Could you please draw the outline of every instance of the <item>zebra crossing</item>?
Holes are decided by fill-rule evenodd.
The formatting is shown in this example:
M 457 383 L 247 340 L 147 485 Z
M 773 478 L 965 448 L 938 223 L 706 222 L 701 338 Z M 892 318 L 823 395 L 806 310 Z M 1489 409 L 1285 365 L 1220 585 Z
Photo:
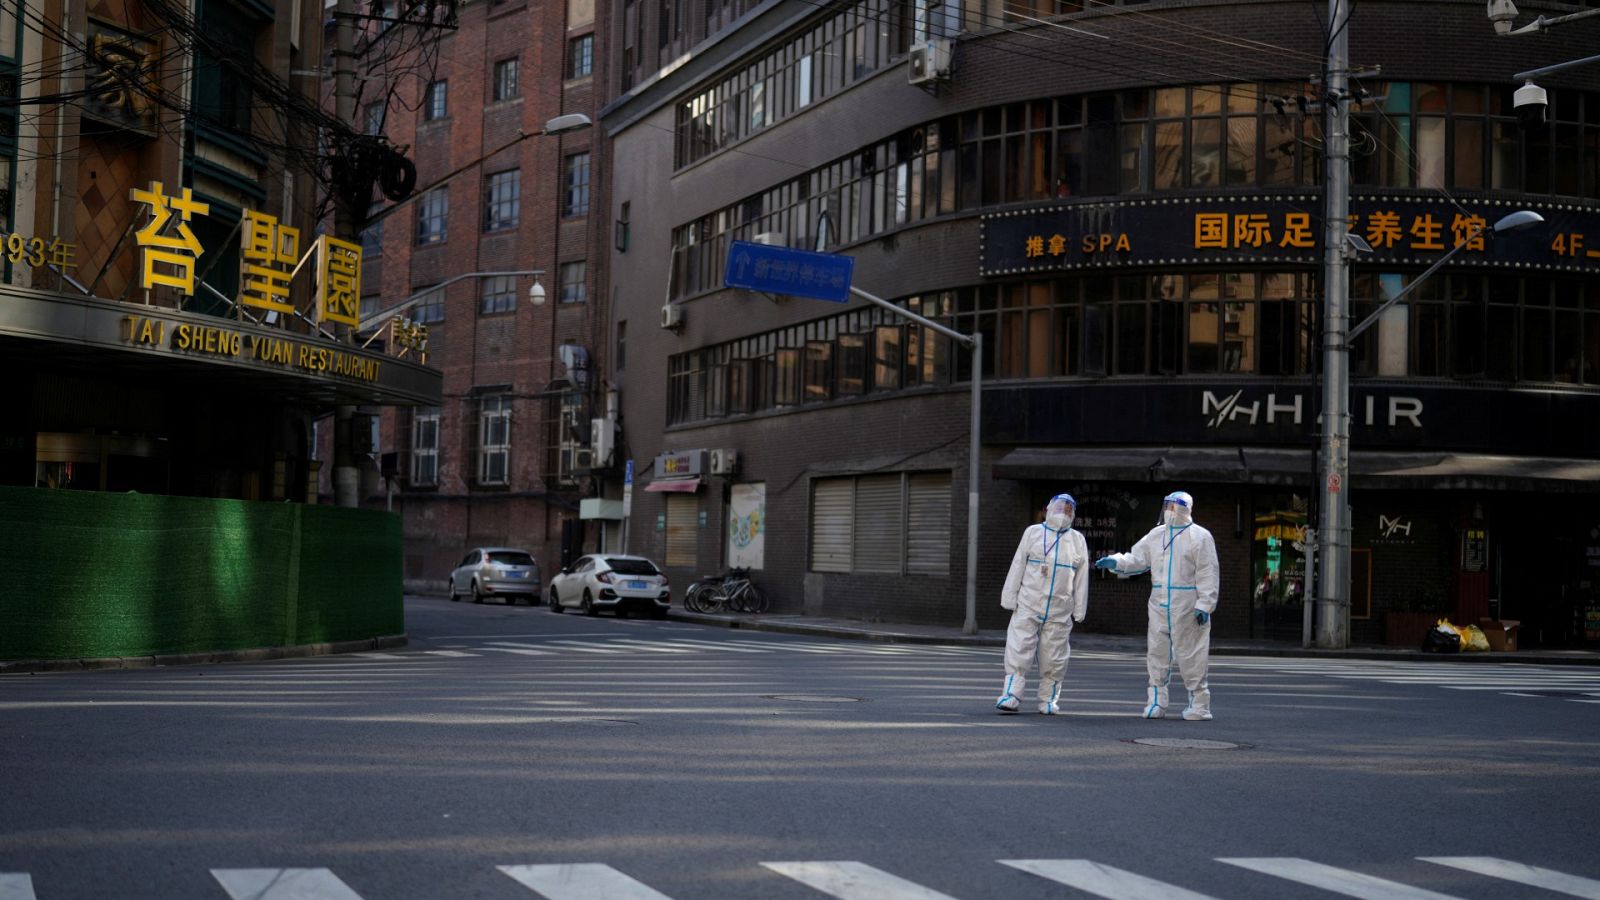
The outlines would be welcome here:
M 1210 671 L 1212 683 L 1248 682 L 1251 677 L 1307 676 L 1360 683 L 1402 686 L 1428 686 L 1459 692 L 1489 692 L 1518 697 L 1547 698 L 1587 704 L 1600 704 L 1600 668 L 1585 666 L 1558 666 L 1515 663 L 1438 663 L 1411 661 L 1248 658 L 1212 656 Z
M 536 641 L 491 640 L 445 649 L 423 649 L 398 652 L 365 652 L 346 654 L 347 658 L 381 661 L 412 660 L 429 657 L 460 658 L 491 656 L 497 654 L 524 656 L 618 657 L 704 655 L 746 655 L 795 654 L 821 656 L 907 657 L 925 655 L 942 657 L 996 659 L 999 648 L 816 641 L 736 639 L 714 640 L 687 638 L 646 639 L 622 637 L 600 639 L 547 638 Z M 1102 659 L 1124 658 L 1123 654 L 1098 654 Z M 1097 654 L 1075 654 L 1075 658 L 1094 658 Z
M 1241 889 L 1253 895 L 1286 890 L 1285 882 L 1359 900 L 1456 900 L 1455 896 L 1414 884 L 1296 857 L 1219 857 L 1209 861 L 1251 874 L 1234 874 Z M 773 861 L 759 863 L 760 872 L 787 879 L 839 900 L 955 900 L 954 896 L 860 861 Z M 1000 859 L 997 864 L 1107 900 L 1221 900 L 1215 896 L 1088 859 Z M 497 870 L 533 893 L 551 900 L 668 900 L 672 898 L 619 869 L 603 863 L 498 865 Z M 1459 872 L 1487 879 L 1492 883 L 1472 886 L 1473 893 L 1505 890 L 1509 883 L 1566 896 L 1600 900 L 1600 880 L 1495 857 L 1473 856 L 1417 856 L 1413 860 L 1426 864 L 1406 873 L 1415 881 L 1437 875 L 1459 886 Z M 329 868 L 300 868 L 210 869 L 210 874 L 229 900 L 362 900 L 361 896 Z M 45 886 L 41 895 L 27 873 L 0 873 L 0 900 L 53 900 Z

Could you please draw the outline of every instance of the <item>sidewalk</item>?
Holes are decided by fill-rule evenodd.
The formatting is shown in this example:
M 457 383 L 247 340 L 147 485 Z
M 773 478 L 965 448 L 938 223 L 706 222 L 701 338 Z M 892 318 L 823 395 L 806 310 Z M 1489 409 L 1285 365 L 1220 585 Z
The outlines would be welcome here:
M 690 612 L 674 607 L 668 615 L 673 620 L 731 628 L 907 644 L 935 644 L 1003 648 L 1006 634 L 1001 630 L 982 631 L 974 635 L 963 634 L 959 627 L 877 623 L 846 619 L 792 615 L 707 614 Z M 1517 662 L 1535 664 L 1600 666 L 1600 650 L 1535 650 L 1511 652 L 1478 652 L 1447 654 L 1422 653 L 1419 649 L 1381 646 L 1356 646 L 1345 650 L 1303 649 L 1297 643 L 1241 639 L 1213 639 L 1211 646 L 1212 656 L 1234 656 L 1300 658 L 1331 658 L 1433 662 Z M 1112 635 L 1085 633 L 1072 635 L 1073 650 L 1143 654 L 1147 643 L 1142 635 Z

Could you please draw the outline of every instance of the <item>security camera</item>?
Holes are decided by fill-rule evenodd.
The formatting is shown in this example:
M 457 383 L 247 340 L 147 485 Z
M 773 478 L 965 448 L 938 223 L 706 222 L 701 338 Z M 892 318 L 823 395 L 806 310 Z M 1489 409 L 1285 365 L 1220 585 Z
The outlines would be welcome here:
M 1511 32 L 1514 21 L 1518 14 L 1518 9 L 1512 0 L 1488 0 L 1487 9 L 1487 15 L 1497 34 L 1504 35 Z
M 1523 127 L 1528 128 L 1538 127 L 1544 125 L 1548 101 L 1547 90 L 1528 81 L 1514 92 L 1513 103 L 1514 109 Z

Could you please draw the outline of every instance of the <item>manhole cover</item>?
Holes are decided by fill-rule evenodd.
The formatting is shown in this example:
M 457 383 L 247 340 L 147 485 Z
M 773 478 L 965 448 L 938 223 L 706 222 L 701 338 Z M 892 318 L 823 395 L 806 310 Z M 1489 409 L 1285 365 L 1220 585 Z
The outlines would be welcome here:
M 848 703 L 861 702 L 860 698 L 842 696 L 824 695 L 796 694 L 798 695 L 766 695 L 766 699 L 796 702 L 823 703 Z
M 1245 746 L 1237 743 L 1199 739 L 1179 738 L 1136 738 L 1131 742 L 1143 745 L 1179 749 L 1218 750 L 1238 749 Z

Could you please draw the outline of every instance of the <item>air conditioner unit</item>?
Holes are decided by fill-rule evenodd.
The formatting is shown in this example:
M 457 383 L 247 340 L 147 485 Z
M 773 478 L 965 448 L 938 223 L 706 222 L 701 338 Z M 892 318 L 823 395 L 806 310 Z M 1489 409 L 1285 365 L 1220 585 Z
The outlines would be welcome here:
M 949 74 L 951 52 L 949 42 L 945 40 L 931 39 L 911 45 L 909 56 L 909 83 L 914 85 L 934 82 Z
M 676 329 L 681 327 L 683 323 L 683 312 L 680 306 L 669 303 L 661 307 L 661 327 L 665 329 Z
M 615 430 L 615 421 L 608 418 L 593 418 L 591 422 L 591 433 L 590 448 L 593 454 L 593 465 L 598 468 L 604 468 L 610 465 L 613 453 Z
M 584 474 L 594 469 L 594 456 L 591 448 L 578 447 L 572 451 L 572 470 L 574 474 Z
M 709 469 L 712 475 L 731 476 L 736 474 L 738 466 L 738 451 L 734 449 L 712 449 L 710 453 Z

